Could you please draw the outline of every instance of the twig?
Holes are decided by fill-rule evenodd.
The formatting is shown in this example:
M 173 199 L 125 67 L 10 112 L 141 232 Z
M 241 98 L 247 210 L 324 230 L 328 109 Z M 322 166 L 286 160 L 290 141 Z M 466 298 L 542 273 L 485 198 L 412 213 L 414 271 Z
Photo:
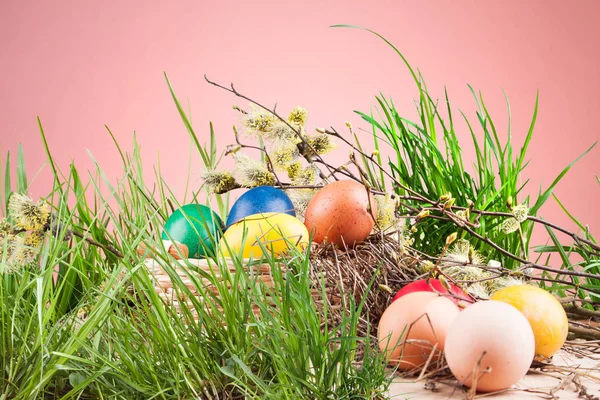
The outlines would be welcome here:
M 587 299 L 583 299 L 575 297 L 565 297 L 558 300 L 562 303 L 582 303 L 589 304 L 595 306 L 596 306 L 600 305 L 600 302 L 595 301 Z
M 90 237 L 89 236 L 85 236 L 79 232 L 72 230 L 67 230 L 66 232 L 67 234 L 71 234 L 83 240 L 84 240 L 90 244 L 101 248 L 111 253 L 119 258 L 123 258 L 124 257 L 122 253 L 112 246 L 110 245 L 105 245 L 96 241 Z
M 596 318 L 600 318 L 600 311 L 596 311 L 577 306 L 573 304 L 563 304 L 563 309 L 564 307 L 565 312 L 578 315 L 583 317 Z
M 94 246 L 99 247 L 111 253 L 119 258 L 123 258 L 124 257 L 122 253 L 111 245 L 109 244 L 104 244 L 100 243 L 88 236 L 85 236 L 81 233 L 75 230 L 68 228 L 64 228 L 62 223 L 59 222 L 55 214 L 52 214 L 51 223 L 49 220 L 46 226 L 46 230 L 51 232 L 55 236 L 53 237 L 58 237 L 59 233 L 63 233 L 63 240 L 69 240 L 73 235 L 85 241 Z
M 468 399 L 470 400 L 474 399 L 476 392 L 477 387 L 477 383 L 480 377 L 478 375 L 479 371 L 481 367 L 481 363 L 483 359 L 487 353 L 486 351 L 483 351 L 477 362 L 475 367 L 472 373 L 471 382 L 470 388 L 468 394 Z M 483 370 L 482 377 L 485 373 L 489 372 L 489 367 L 484 371 Z
M 583 277 L 594 279 L 600 279 L 600 275 L 583 272 L 576 271 L 572 271 L 545 266 L 535 263 L 529 262 L 521 257 L 517 256 L 506 250 L 501 247 L 488 238 L 481 235 L 476 232 L 468 227 L 463 227 L 467 232 L 473 236 L 489 245 L 504 255 L 522 263 L 524 267 L 529 267 L 540 270 L 556 273 L 560 275 L 565 275 Z
M 306 140 L 302 135 L 299 129 L 297 130 L 287 121 L 279 115 L 276 112 L 275 108 L 272 110 L 258 102 L 242 94 L 237 91 L 232 83 L 229 88 L 208 79 L 207 75 L 204 75 L 205 80 L 210 84 L 229 92 L 257 106 L 270 113 L 275 117 L 288 126 L 297 136 L 301 141 L 304 146 L 311 150 L 313 156 L 319 160 L 329 169 L 329 173 L 337 180 L 333 174 L 329 166 L 322 158 Z M 308 162 L 312 162 L 312 160 L 306 155 L 306 151 L 304 155 Z M 325 176 L 320 170 L 321 177 L 324 178 Z
M 573 382 L 576 387 L 577 388 L 579 397 L 588 400 L 600 400 L 598 396 L 593 395 L 592 393 L 588 393 L 588 388 L 581 384 L 580 380 L 578 376 L 576 376 L 573 380 Z
M 372 163 L 398 186 L 410 193 L 412 193 L 414 197 L 420 201 L 426 202 L 429 200 L 417 192 L 401 183 L 375 160 L 373 156 L 367 154 L 352 143 L 346 139 L 341 135 L 331 126 L 331 130 L 326 130 L 325 133 L 329 134 L 341 140 L 352 149 L 371 161 Z
M 371 190 L 370 184 L 368 182 L 366 174 L 356 161 L 354 153 L 350 153 L 350 160 L 358 170 L 361 177 L 361 182 L 364 187 L 366 192 L 368 205 L 367 206 L 367 210 L 373 221 L 375 225 L 381 232 L 381 229 L 377 221 L 377 216 L 373 212 L 373 206 L 371 203 L 371 198 L 370 194 Z
M 573 334 L 578 338 L 589 340 L 600 340 L 600 330 L 597 330 L 576 326 L 570 323 L 569 326 L 569 333 Z
M 596 288 L 567 281 L 561 279 L 553 278 L 552 279 L 540 277 L 538 276 L 532 275 L 527 277 L 531 278 L 530 279 L 542 282 L 546 282 L 555 283 L 573 286 L 574 290 L 582 289 L 590 293 L 600 294 L 600 289 L 596 289 Z
M 576 243 L 584 243 L 596 250 L 600 252 L 600 245 L 582 237 L 573 232 L 570 231 L 555 224 L 538 217 L 532 216 L 528 216 L 527 219 L 531 221 L 545 225 L 553 229 L 561 232 L 569 236 L 574 239 Z M 474 209 L 470 212 L 477 214 L 489 216 L 508 217 L 513 217 L 513 213 L 501 212 L 496 212 L 486 211 Z M 457 205 L 456 209 L 464 209 L 464 207 L 458 207 Z

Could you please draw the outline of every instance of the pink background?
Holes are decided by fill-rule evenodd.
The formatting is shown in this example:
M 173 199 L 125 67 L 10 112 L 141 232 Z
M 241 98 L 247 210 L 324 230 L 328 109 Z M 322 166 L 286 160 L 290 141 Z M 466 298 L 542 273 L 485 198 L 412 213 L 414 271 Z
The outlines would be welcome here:
M 530 180 L 530 192 L 549 185 L 560 170 L 597 140 L 600 105 L 599 1 L 416 1 L 321 1 L 269 2 L 147 1 L 41 1 L 0 0 L 0 152 L 15 151 L 22 141 L 31 178 L 46 161 L 35 118 L 39 114 L 58 165 L 66 171 L 71 160 L 84 170 L 93 166 L 86 151 L 90 151 L 113 181 L 122 174 L 119 157 L 103 124 L 108 124 L 125 149 L 131 149 L 133 131 L 137 132 L 149 177 L 159 154 L 165 180 L 182 193 L 190 143 L 166 87 L 163 71 L 167 72 L 180 98 L 190 103 L 195 130 L 206 138 L 209 120 L 214 122 L 221 148 L 233 141 L 231 127 L 238 119 L 230 105 L 248 105 L 204 82 L 203 73 L 222 83 L 234 82 L 239 90 L 283 111 L 300 104 L 309 110 L 309 127 L 333 125 L 343 132 L 345 120 L 367 129 L 352 110 L 368 111 L 379 91 L 393 96 L 399 108 L 412 118 L 416 90 L 400 60 L 384 43 L 370 34 L 356 30 L 327 28 L 338 23 L 357 24 L 377 30 L 401 49 L 415 67 L 420 68 L 433 95 L 442 97 L 445 84 L 455 108 L 460 108 L 474 121 L 475 106 L 466 84 L 481 90 L 503 135 L 506 121 L 503 88 L 512 102 L 514 146 L 521 147 L 533 108 L 536 90 L 540 89 L 540 112 L 529 155 L 531 162 L 523 175 Z M 573 168 L 555 191 L 567 207 L 600 235 L 600 187 L 594 175 L 600 173 L 598 147 Z M 47 164 L 30 189 L 35 196 L 47 193 L 51 185 Z M 542 216 L 565 225 L 568 220 L 551 200 L 541 211 Z M 468 157 L 472 157 L 467 130 L 460 131 Z M 198 162 L 193 172 L 193 185 L 200 185 Z

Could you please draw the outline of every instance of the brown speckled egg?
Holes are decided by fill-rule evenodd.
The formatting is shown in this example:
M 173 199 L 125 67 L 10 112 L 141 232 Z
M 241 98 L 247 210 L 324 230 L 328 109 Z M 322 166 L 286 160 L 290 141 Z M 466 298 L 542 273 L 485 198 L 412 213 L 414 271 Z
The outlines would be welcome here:
M 331 183 L 320 189 L 310 202 L 305 213 L 305 224 L 307 228 L 313 235 L 313 240 L 318 243 L 331 242 L 341 247 L 346 246 L 351 247 L 364 240 L 370 233 L 374 226 L 374 218 L 377 214 L 377 206 L 374 198 L 360 182 L 345 180 Z M 372 215 L 367 211 L 370 204 Z

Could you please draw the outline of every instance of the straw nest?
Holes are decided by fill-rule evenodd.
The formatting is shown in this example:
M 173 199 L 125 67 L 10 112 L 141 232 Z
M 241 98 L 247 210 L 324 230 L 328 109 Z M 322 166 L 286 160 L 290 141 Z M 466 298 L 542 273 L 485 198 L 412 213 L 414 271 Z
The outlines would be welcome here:
M 352 248 L 341 249 L 328 245 L 314 245 L 311 254 L 311 277 L 316 287 L 320 289 L 325 288 L 329 319 L 333 322 L 339 322 L 342 316 L 347 310 L 352 296 L 356 304 L 363 303 L 359 328 L 361 334 L 374 336 L 379 319 L 390 303 L 395 293 L 406 284 L 413 281 L 422 274 L 418 259 L 408 253 L 406 248 L 393 236 L 380 234 L 371 236 L 361 243 Z M 315 299 L 318 306 L 324 307 L 322 295 Z

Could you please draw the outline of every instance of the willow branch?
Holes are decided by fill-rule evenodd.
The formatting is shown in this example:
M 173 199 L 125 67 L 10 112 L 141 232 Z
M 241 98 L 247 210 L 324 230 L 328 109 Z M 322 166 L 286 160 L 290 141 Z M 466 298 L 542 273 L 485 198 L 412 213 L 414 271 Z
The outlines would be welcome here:
M 267 161 L 267 168 L 273 175 L 277 184 L 281 186 L 281 182 L 278 176 L 273 164 L 270 156 L 266 149 L 262 147 L 257 146 L 247 145 L 241 142 L 239 138 L 239 135 L 237 131 L 234 126 L 234 134 L 236 142 L 241 148 L 246 148 L 255 149 L 260 151 L 264 153 Z
M 515 260 L 523 264 L 522 267 L 530 267 L 539 270 L 556 273 L 560 275 L 565 275 L 582 277 L 594 279 L 599 279 L 600 275 L 576 271 L 571 271 L 544 266 L 539 264 L 530 262 L 520 257 L 515 255 L 501 247 L 488 238 L 479 234 L 467 226 L 463 227 L 468 233 L 492 247 L 502 254 Z
M 271 114 L 290 128 L 307 148 L 311 150 L 315 158 L 319 160 L 329 169 L 328 165 L 322 158 L 306 140 L 302 135 L 299 129 L 294 128 L 288 121 L 283 118 L 277 113 L 275 107 L 273 110 L 250 98 L 242 94 L 237 91 L 232 83 L 229 88 L 208 79 L 207 75 L 204 75 L 205 80 L 210 84 L 224 90 L 229 92 L 257 106 Z M 308 160 L 306 161 L 312 162 L 312 160 L 305 154 L 302 155 Z M 337 179 L 330 169 L 329 172 L 333 178 L 337 180 Z M 320 171 L 319 171 L 323 179 L 326 176 Z
M 569 236 L 579 243 L 584 243 L 596 250 L 600 252 L 600 245 L 580 236 L 575 233 L 570 231 L 555 224 L 538 217 L 532 216 L 528 216 L 527 219 L 540 224 L 545 225 L 553 229 L 565 234 Z M 474 209 L 470 212 L 477 214 L 489 216 L 508 217 L 513 217 L 513 214 L 505 212 L 493 212 Z M 458 209 L 465 209 L 462 207 L 455 207 Z

